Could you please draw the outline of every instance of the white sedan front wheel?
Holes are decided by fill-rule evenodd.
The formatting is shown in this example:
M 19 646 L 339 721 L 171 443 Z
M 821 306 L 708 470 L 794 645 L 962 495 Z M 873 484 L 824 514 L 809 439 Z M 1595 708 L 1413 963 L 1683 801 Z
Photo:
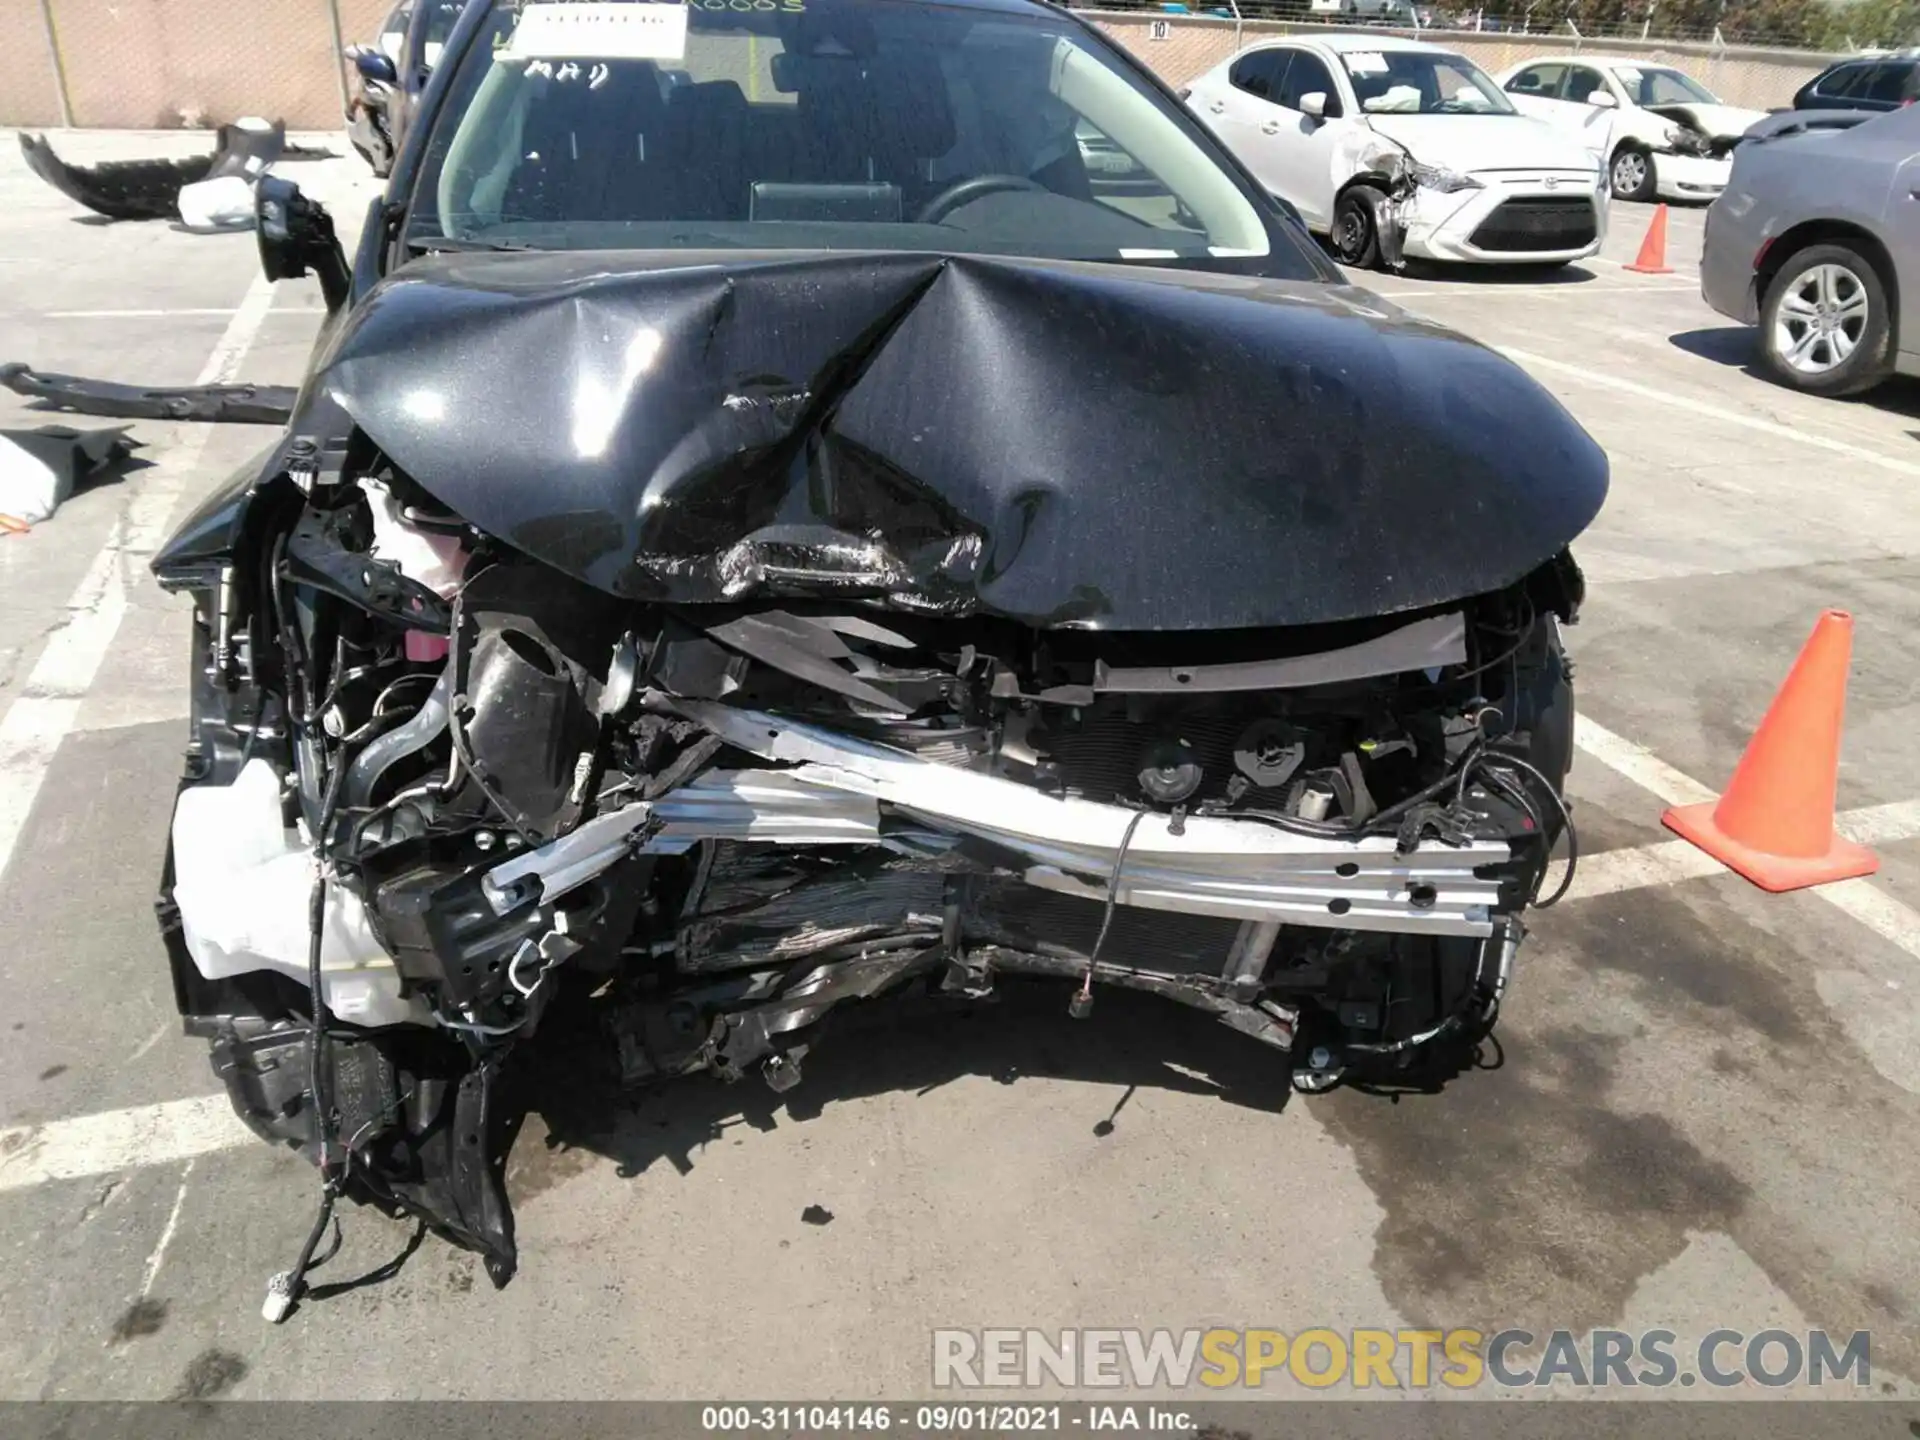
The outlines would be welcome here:
M 1614 155 L 1610 168 L 1610 182 L 1614 198 L 1631 201 L 1648 201 L 1654 197 L 1657 186 L 1653 157 L 1646 151 L 1632 146 L 1622 146 Z

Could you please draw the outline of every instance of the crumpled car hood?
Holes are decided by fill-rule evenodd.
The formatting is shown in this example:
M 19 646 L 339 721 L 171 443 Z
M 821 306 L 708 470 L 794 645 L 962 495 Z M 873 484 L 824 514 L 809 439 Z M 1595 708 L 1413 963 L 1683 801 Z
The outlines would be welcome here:
M 1351 289 L 1174 270 L 900 253 L 740 255 L 493 254 L 432 257 L 409 265 L 371 292 L 334 336 L 302 401 L 336 403 L 405 472 L 467 520 L 556 568 L 620 596 L 682 604 L 779 596 L 860 598 L 937 613 L 993 613 L 1038 625 L 1126 630 L 1192 630 L 1322 623 L 1420 608 L 1507 586 L 1565 547 L 1596 515 L 1608 486 L 1604 454 L 1553 398 L 1502 356 Z

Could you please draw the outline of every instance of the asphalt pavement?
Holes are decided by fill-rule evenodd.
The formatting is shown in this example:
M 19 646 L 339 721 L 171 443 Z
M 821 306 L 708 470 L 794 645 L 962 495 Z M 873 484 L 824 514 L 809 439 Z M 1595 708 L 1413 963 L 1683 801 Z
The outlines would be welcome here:
M 1696 294 L 1700 211 L 1674 211 L 1667 278 L 1627 273 L 1649 210 L 1621 205 L 1604 257 L 1549 282 L 1452 272 L 1360 277 L 1378 293 L 1509 352 L 1567 405 L 1612 456 L 1613 495 L 1577 551 L 1591 581 L 1588 609 L 1568 638 L 1586 720 L 1572 784 L 1589 877 L 1533 926 L 1490 1063 L 1431 1094 L 1295 1096 L 1270 1052 L 1180 1008 L 1106 995 L 1087 1024 L 1069 1023 L 1060 991 L 1026 989 L 970 1014 L 918 1009 L 836 1034 L 789 1095 L 698 1078 L 611 1104 L 555 1084 L 533 1094 L 507 1173 L 519 1221 L 520 1276 L 496 1294 L 474 1259 L 365 1209 L 346 1213 L 344 1250 L 316 1279 L 345 1285 L 276 1329 L 258 1314 L 268 1276 L 287 1266 L 313 1215 L 315 1174 L 224 1118 L 202 1043 L 181 1039 L 150 910 L 185 729 L 186 609 L 153 586 L 144 561 L 173 518 L 270 438 L 250 428 L 136 423 L 144 466 L 81 494 L 29 536 L 0 540 L 0 804 L 0 1398 L 512 1398 L 926 1395 L 935 1327 L 1441 1327 L 1872 1332 L 1872 1393 L 1920 1399 L 1920 912 L 1920 387 L 1902 381 L 1863 403 L 1807 400 L 1757 378 L 1749 333 L 1707 310 Z M 312 282 L 264 286 L 250 237 L 90 222 L 0 146 L 0 360 L 150 383 L 298 380 L 319 316 Z M 1663 803 L 1720 787 L 1822 607 L 1857 620 L 1839 805 L 1884 858 L 1874 880 L 1777 897 L 1693 859 L 1657 825 Z M 345 159 L 295 173 L 352 230 L 371 188 Z M 71 135 L 55 141 L 78 159 L 195 148 L 197 138 Z M 0 426 L 50 421 L 0 396 Z M 1281 1371 L 1267 1393 L 1305 1393 Z

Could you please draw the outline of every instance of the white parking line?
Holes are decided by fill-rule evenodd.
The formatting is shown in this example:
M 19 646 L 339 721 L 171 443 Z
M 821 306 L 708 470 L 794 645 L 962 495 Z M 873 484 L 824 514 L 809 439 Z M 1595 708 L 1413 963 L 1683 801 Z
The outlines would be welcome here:
M 1577 747 L 1670 805 L 1694 804 L 1715 799 L 1718 794 L 1662 761 L 1649 750 L 1614 733 L 1583 713 L 1576 716 L 1575 742 Z
M 169 1246 L 176 1232 L 195 1161 L 190 1157 L 186 1162 L 173 1204 L 158 1240 L 145 1265 L 139 1294 L 142 1299 L 150 1296 Z
M 38 319 L 156 319 L 234 316 L 242 312 L 232 307 L 184 307 L 174 308 L 64 310 L 43 312 Z M 328 314 L 324 307 L 306 306 L 281 306 L 269 308 L 271 316 Z M 208 384 L 215 381 L 204 379 L 195 383 Z
M 1668 885 L 1728 873 L 1725 866 L 1688 841 L 1674 840 L 1583 855 L 1567 898 L 1571 900 Z M 1637 746 L 1582 720 L 1579 742 L 1583 749 L 1600 734 L 1599 749 L 1588 751 L 1668 803 L 1694 803 L 1718 798 Z M 1920 837 L 1920 802 L 1902 802 L 1839 813 L 1835 819 L 1836 829 L 1847 838 L 1863 845 L 1884 844 Z M 1646 783 L 1649 779 L 1664 781 L 1665 794 Z M 1632 773 L 1613 763 L 1616 758 L 1633 767 Z M 1866 893 L 1879 899 L 1883 894 L 1867 885 Z M 1819 892 L 1834 901 L 1833 890 Z M 1920 922 L 1920 912 L 1910 912 Z
M 1836 827 L 1845 838 L 1862 845 L 1884 844 L 1920 835 L 1920 801 L 1898 802 L 1841 813 L 1836 818 Z
M 1573 884 L 1565 898 L 1570 901 L 1638 889 L 1664 886 L 1726 872 L 1724 866 L 1690 843 L 1677 840 L 1581 856 Z
M 1598 387 L 1611 389 L 1655 402 L 1666 407 L 1850 457 L 1905 476 L 1920 476 L 1920 463 L 1905 461 L 1832 437 L 1800 429 L 1626 380 L 1583 366 L 1576 365 L 1510 347 L 1496 346 L 1503 354 L 1528 369 L 1554 371 Z
M 172 427 L 155 451 L 159 465 L 145 475 L 103 547 L 66 603 L 70 618 L 47 642 L 25 685 L 0 719 L 0 878 L 4 873 L 60 742 L 72 731 L 81 705 L 117 633 L 126 609 L 129 561 L 154 550 L 211 434 L 210 425 L 182 423 Z M 263 277 L 256 277 L 194 383 L 208 384 L 232 381 L 272 303 L 272 284 Z
M 1558 282 L 1521 283 L 1515 282 L 1435 282 L 1424 287 L 1390 290 L 1372 289 L 1372 293 L 1383 298 L 1409 298 L 1426 295 L 1437 295 L 1442 298 L 1472 294 L 1477 297 L 1522 296 L 1531 299 L 1552 295 L 1582 296 L 1692 292 L 1698 287 L 1691 284 L 1659 283 L 1628 285 Z
M 222 1094 L 134 1107 L 0 1131 L 0 1193 L 56 1181 L 124 1171 L 139 1166 L 178 1162 L 248 1143 L 255 1138 L 236 1116 L 227 1095 Z
M 1668 765 L 1641 746 L 1579 716 L 1574 740 L 1578 747 L 1668 804 L 1701 803 L 1717 799 L 1719 794 Z M 1699 862 L 1683 856 L 1674 847 L 1686 842 L 1666 842 L 1633 850 L 1603 853 L 1582 861 L 1570 897 L 1636 888 L 1629 878 L 1636 875 L 1661 876 L 1646 883 L 1669 883 L 1722 869 L 1702 853 Z M 1915 958 L 1920 960 L 1920 912 L 1863 879 L 1814 886 L 1803 892 L 1838 909 Z M 1920 802 L 1897 802 L 1837 815 L 1835 828 L 1858 843 L 1887 843 L 1920 835 Z M 1590 890 L 1586 875 L 1590 865 L 1595 871 Z
M 41 319 L 120 319 L 231 316 L 236 312 L 232 307 L 183 307 L 174 308 L 63 310 L 45 312 Z

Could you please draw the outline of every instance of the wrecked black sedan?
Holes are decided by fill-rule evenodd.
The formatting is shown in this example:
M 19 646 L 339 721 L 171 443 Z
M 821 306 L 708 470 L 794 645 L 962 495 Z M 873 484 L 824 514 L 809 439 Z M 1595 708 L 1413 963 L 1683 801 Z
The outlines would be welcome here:
M 1133 987 L 1213 1014 L 1312 1089 L 1486 1034 L 1562 836 L 1573 705 L 1559 634 L 1583 595 L 1569 547 L 1604 500 L 1605 457 L 1555 401 L 1501 356 L 1352 289 L 1155 79 L 1088 26 L 1030 0 L 793 0 L 771 10 L 595 0 L 473 0 L 350 265 L 326 215 L 283 181 L 262 186 L 260 242 L 270 274 L 318 273 L 332 312 L 280 440 L 193 513 L 154 561 L 163 583 L 194 595 L 193 726 L 161 906 L 181 1008 L 250 1126 L 318 1162 L 326 1190 L 419 1215 L 506 1281 L 515 1259 L 495 1124 L 502 1077 L 576 1013 L 628 1083 L 704 1072 L 792 1087 L 834 1010 L 915 989 L 971 1002 L 1013 976 L 1057 985 L 1063 1018 L 1094 1016 L 1104 987 Z

